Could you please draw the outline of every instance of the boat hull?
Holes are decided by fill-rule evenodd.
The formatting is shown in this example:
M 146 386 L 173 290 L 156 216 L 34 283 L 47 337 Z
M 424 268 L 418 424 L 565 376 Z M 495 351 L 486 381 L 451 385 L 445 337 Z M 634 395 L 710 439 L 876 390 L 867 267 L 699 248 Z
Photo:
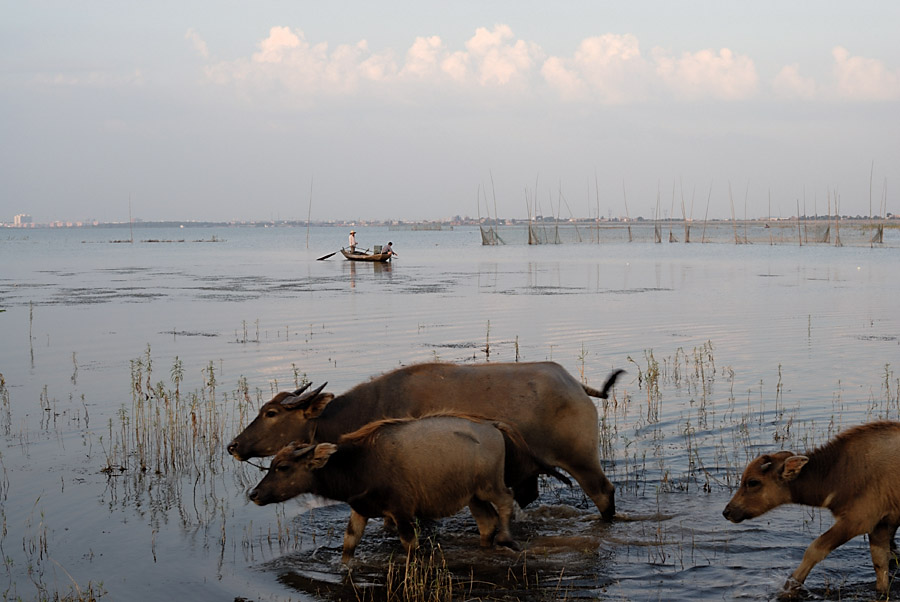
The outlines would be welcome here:
M 351 261 L 377 262 L 382 263 L 390 261 L 391 253 L 369 254 L 371 253 L 350 252 L 345 249 L 341 249 L 342 256 Z

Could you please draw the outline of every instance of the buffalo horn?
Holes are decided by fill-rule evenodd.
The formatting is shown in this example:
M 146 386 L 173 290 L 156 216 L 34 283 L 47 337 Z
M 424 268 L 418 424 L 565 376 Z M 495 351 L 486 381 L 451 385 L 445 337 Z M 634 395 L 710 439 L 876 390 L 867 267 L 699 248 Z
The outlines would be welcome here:
M 314 450 L 317 444 L 312 444 L 306 446 L 295 449 L 291 455 L 295 458 L 299 458 Z
M 300 388 L 299 388 L 292 393 L 293 396 L 297 396 L 301 394 L 307 389 L 311 386 L 312 382 L 309 382 Z
M 328 383 L 326 382 L 313 391 L 307 392 L 299 396 L 289 397 L 282 401 L 282 406 L 289 409 L 295 408 L 306 402 L 311 400 L 318 396 Z M 302 391 L 306 388 L 300 390 Z

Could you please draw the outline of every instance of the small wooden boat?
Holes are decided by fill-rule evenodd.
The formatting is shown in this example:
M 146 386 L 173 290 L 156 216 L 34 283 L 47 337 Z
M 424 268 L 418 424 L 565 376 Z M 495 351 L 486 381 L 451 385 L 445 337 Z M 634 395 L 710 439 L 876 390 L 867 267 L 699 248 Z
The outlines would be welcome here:
M 362 251 L 351 252 L 343 247 L 341 250 L 342 255 L 347 259 L 351 261 L 356 261 L 379 262 L 381 263 L 390 261 L 392 254 L 390 253 L 370 253 Z

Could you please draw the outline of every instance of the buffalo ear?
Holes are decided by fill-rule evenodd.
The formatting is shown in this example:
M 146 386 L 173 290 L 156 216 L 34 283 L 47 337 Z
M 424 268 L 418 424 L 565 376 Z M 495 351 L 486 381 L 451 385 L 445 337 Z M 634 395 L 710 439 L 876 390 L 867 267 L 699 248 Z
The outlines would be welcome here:
M 295 448 L 290 455 L 295 459 L 299 459 L 308 454 L 314 451 L 315 446 L 314 444 L 306 445 L 302 446 L 296 442 L 292 442 L 291 445 Z
M 794 455 L 785 460 L 781 476 L 782 480 L 787 481 L 792 481 L 798 477 L 802 468 L 806 465 L 809 460 L 808 456 L 798 455 Z
M 316 418 L 320 415 L 327 405 L 329 403 L 335 398 L 334 394 L 326 392 L 317 395 L 309 401 L 308 405 L 303 408 L 303 416 L 308 420 Z
M 337 445 L 330 443 L 322 443 L 315 446 L 315 448 L 312 459 L 309 462 L 307 467 L 311 470 L 321 469 L 328 461 L 331 455 L 337 451 Z

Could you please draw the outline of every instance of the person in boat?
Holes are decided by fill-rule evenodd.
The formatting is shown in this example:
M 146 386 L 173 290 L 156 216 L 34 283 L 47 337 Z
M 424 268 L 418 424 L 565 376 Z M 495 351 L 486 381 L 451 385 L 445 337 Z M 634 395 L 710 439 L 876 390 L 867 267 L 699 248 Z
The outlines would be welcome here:
M 392 245 L 392 242 L 389 241 L 382 249 L 382 254 L 387 253 L 389 258 L 395 255 L 397 254 L 393 251 Z
M 349 235 L 348 242 L 349 250 L 351 253 L 355 252 L 357 243 L 355 235 L 357 231 L 351 230 Z

